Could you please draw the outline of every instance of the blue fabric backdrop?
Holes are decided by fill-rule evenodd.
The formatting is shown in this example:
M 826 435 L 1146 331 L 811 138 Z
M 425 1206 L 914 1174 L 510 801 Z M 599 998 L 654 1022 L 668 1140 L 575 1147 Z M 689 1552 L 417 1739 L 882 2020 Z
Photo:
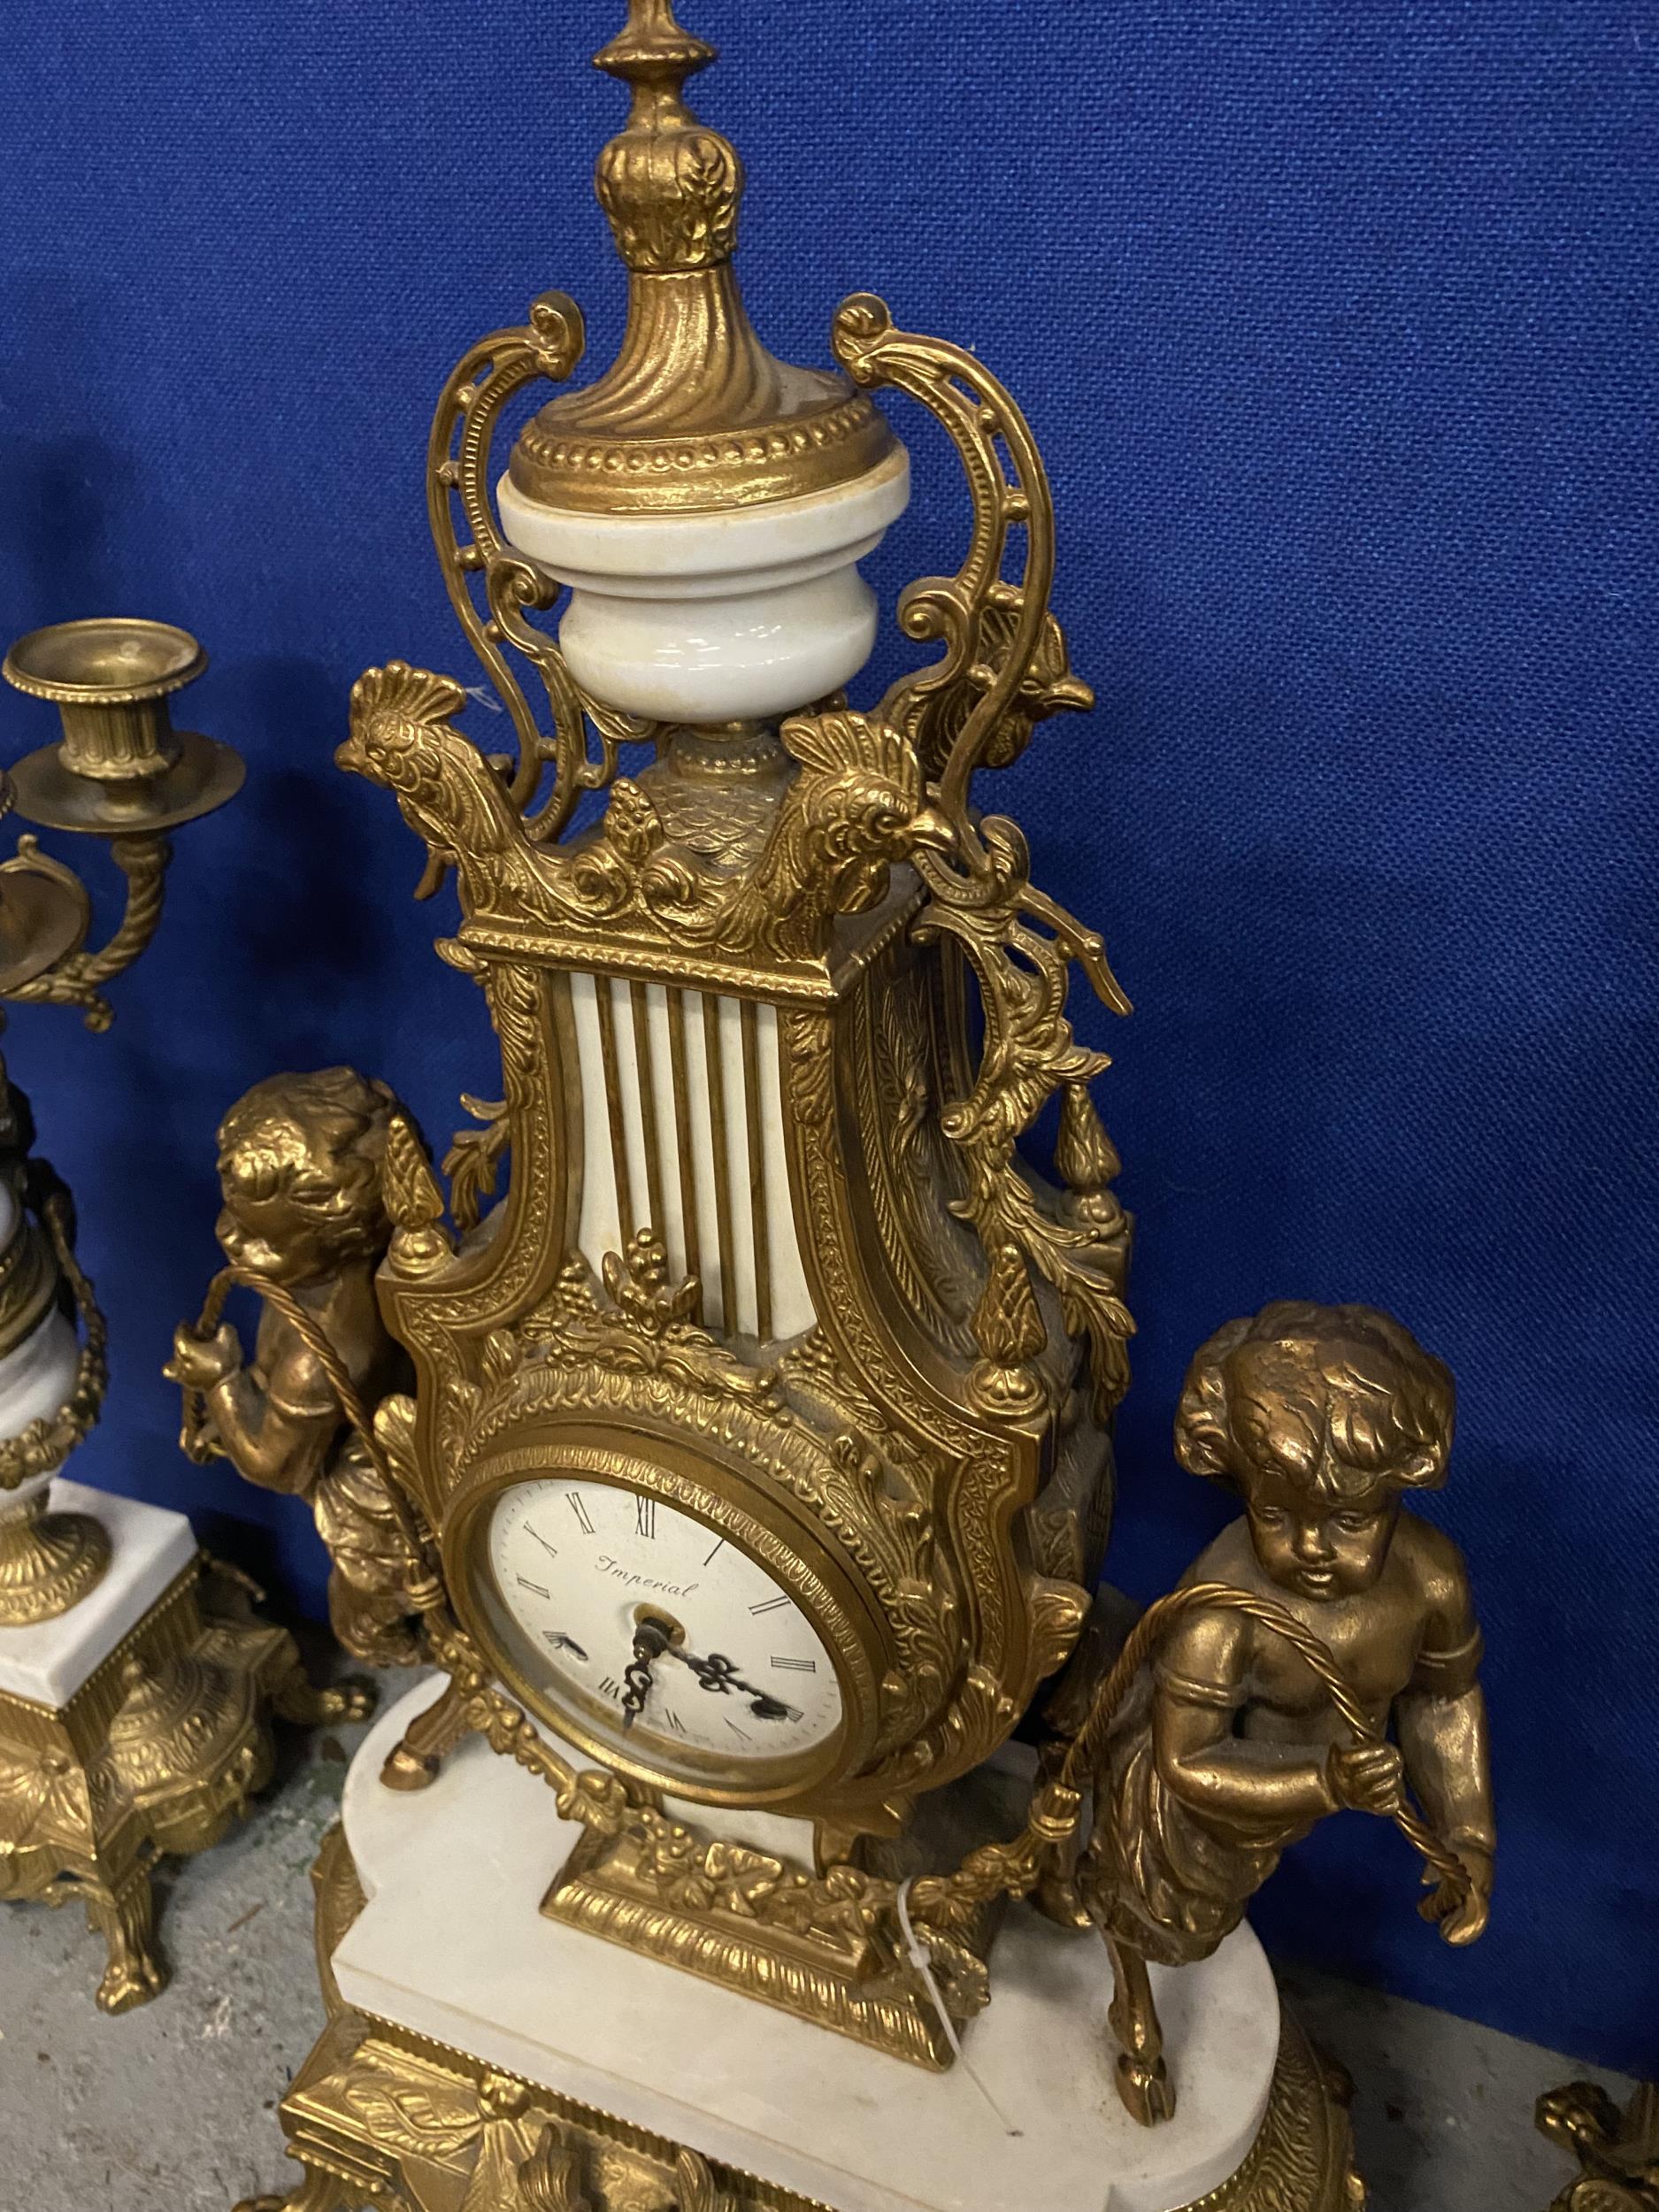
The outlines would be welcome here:
M 1592 2058 L 1653 2069 L 1659 1925 L 1652 1256 L 1655 1086 L 1652 653 L 1655 5 L 1640 0 L 1118 0 L 1093 9 L 1049 0 L 798 0 L 787 10 L 688 0 L 689 20 L 727 50 L 700 102 L 749 161 L 743 267 L 755 318 L 776 350 L 821 358 L 831 306 L 858 286 L 885 293 L 902 323 L 968 342 L 1023 396 L 1050 462 L 1063 523 L 1057 604 L 1099 709 L 1047 727 L 999 794 L 1027 823 L 1043 884 L 1103 926 L 1138 1014 L 1080 1022 L 1119 1056 L 1100 1089 L 1139 1219 L 1137 1382 L 1125 1412 L 1117 1578 L 1143 1595 L 1168 1583 L 1226 1509 L 1171 1462 L 1169 1422 L 1184 1360 L 1211 1325 L 1274 1294 L 1366 1298 L 1397 1310 L 1458 1374 L 1462 1437 L 1439 1517 L 1472 1555 L 1488 1636 L 1503 1846 L 1495 1925 L 1473 1954 L 1448 1955 L 1414 1916 L 1411 1855 L 1376 1824 L 1348 1816 L 1293 1856 L 1259 1914 L 1270 1940 Z M 104 610 L 152 612 L 199 631 L 214 660 L 189 717 L 249 755 L 245 797 L 180 840 L 165 927 L 100 1041 L 63 1014 L 19 1013 L 7 1048 L 81 1207 L 117 1348 L 108 1416 L 76 1472 L 178 1505 L 314 1608 L 322 1563 L 303 1511 L 182 1462 L 160 1361 L 213 1264 L 212 1127 L 226 1102 L 265 1071 L 347 1058 L 392 1080 L 437 1133 L 494 1066 L 474 993 L 427 949 L 442 915 L 408 906 L 419 856 L 388 800 L 331 767 L 353 675 L 396 653 L 472 678 L 426 543 L 420 470 L 429 407 L 454 357 L 553 284 L 584 302 L 596 365 L 618 336 L 622 288 L 587 178 L 622 100 L 582 59 L 620 20 L 619 0 L 471 7 L 313 0 L 12 0 L 5 35 L 0 631 Z M 918 504 L 869 570 L 882 594 L 954 557 L 963 508 L 951 472 L 917 423 Z M 0 757 L 43 741 L 50 710 L 0 700 Z

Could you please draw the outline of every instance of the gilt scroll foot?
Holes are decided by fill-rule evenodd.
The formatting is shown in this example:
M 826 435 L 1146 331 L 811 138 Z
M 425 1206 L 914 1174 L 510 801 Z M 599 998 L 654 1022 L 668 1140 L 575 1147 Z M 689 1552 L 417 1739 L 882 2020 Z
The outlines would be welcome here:
M 317 2168 L 306 2166 L 301 2181 L 288 2193 L 267 2193 L 239 2200 L 232 2212 L 349 2212 L 362 2200 L 349 2193 L 346 2185 L 334 2177 Z
M 165 1987 L 171 1977 L 156 1947 L 153 1898 L 149 1873 L 140 1870 L 112 1889 L 88 1886 L 85 1894 L 88 1924 L 105 1941 L 109 1962 L 96 1993 L 96 2003 L 104 2012 L 116 2016 L 150 2001 Z

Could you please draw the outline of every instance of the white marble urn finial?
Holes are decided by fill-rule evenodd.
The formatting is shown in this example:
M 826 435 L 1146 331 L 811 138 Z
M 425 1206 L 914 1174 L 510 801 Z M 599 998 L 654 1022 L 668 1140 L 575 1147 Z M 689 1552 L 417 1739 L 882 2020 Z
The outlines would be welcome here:
M 595 383 L 556 396 L 524 429 L 497 491 L 503 529 L 511 543 L 573 594 L 558 631 L 561 649 L 580 686 L 609 705 L 658 720 L 704 724 L 774 718 L 837 691 L 862 669 L 874 642 L 876 603 L 856 568 L 909 501 L 909 461 L 881 412 L 841 370 L 795 366 L 772 355 L 749 323 L 733 265 L 744 175 L 736 150 L 686 105 L 684 81 L 715 58 L 714 50 L 678 27 L 666 0 L 634 0 L 626 28 L 594 58 L 633 92 L 628 123 L 599 156 L 595 186 L 628 274 L 628 319 L 618 357 Z

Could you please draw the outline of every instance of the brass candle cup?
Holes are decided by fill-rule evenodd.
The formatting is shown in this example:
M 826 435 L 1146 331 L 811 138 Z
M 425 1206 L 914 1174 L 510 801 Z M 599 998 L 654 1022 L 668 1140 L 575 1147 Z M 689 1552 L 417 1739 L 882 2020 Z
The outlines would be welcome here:
M 27 755 L 11 772 L 19 811 L 42 826 L 75 833 L 111 836 L 173 829 L 215 810 L 234 796 L 243 779 L 243 763 L 232 749 L 194 731 L 173 729 L 169 696 L 204 672 L 208 657 L 192 634 L 170 624 L 136 618 L 94 618 L 48 626 L 17 640 L 0 665 L 0 673 L 19 691 L 58 704 L 62 727 L 60 741 Z

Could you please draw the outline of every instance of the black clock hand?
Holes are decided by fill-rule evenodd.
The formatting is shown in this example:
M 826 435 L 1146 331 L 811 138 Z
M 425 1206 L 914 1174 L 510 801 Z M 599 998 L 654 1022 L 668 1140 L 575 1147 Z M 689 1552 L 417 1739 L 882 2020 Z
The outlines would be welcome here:
M 630 1730 L 635 1718 L 642 1712 L 652 1685 L 651 1667 L 655 1659 L 670 1647 L 668 1632 L 652 1620 L 640 1622 L 634 1639 L 632 1662 L 625 1671 L 626 1687 L 622 1701 L 624 1732 Z
M 742 1694 L 752 1700 L 751 1709 L 756 1717 L 767 1719 L 800 1718 L 799 1711 L 766 1692 L 763 1692 L 737 1674 L 734 1663 L 718 1652 L 702 1659 L 677 1646 L 669 1646 L 670 1655 L 685 1663 L 697 1678 L 701 1688 L 710 1692 Z

